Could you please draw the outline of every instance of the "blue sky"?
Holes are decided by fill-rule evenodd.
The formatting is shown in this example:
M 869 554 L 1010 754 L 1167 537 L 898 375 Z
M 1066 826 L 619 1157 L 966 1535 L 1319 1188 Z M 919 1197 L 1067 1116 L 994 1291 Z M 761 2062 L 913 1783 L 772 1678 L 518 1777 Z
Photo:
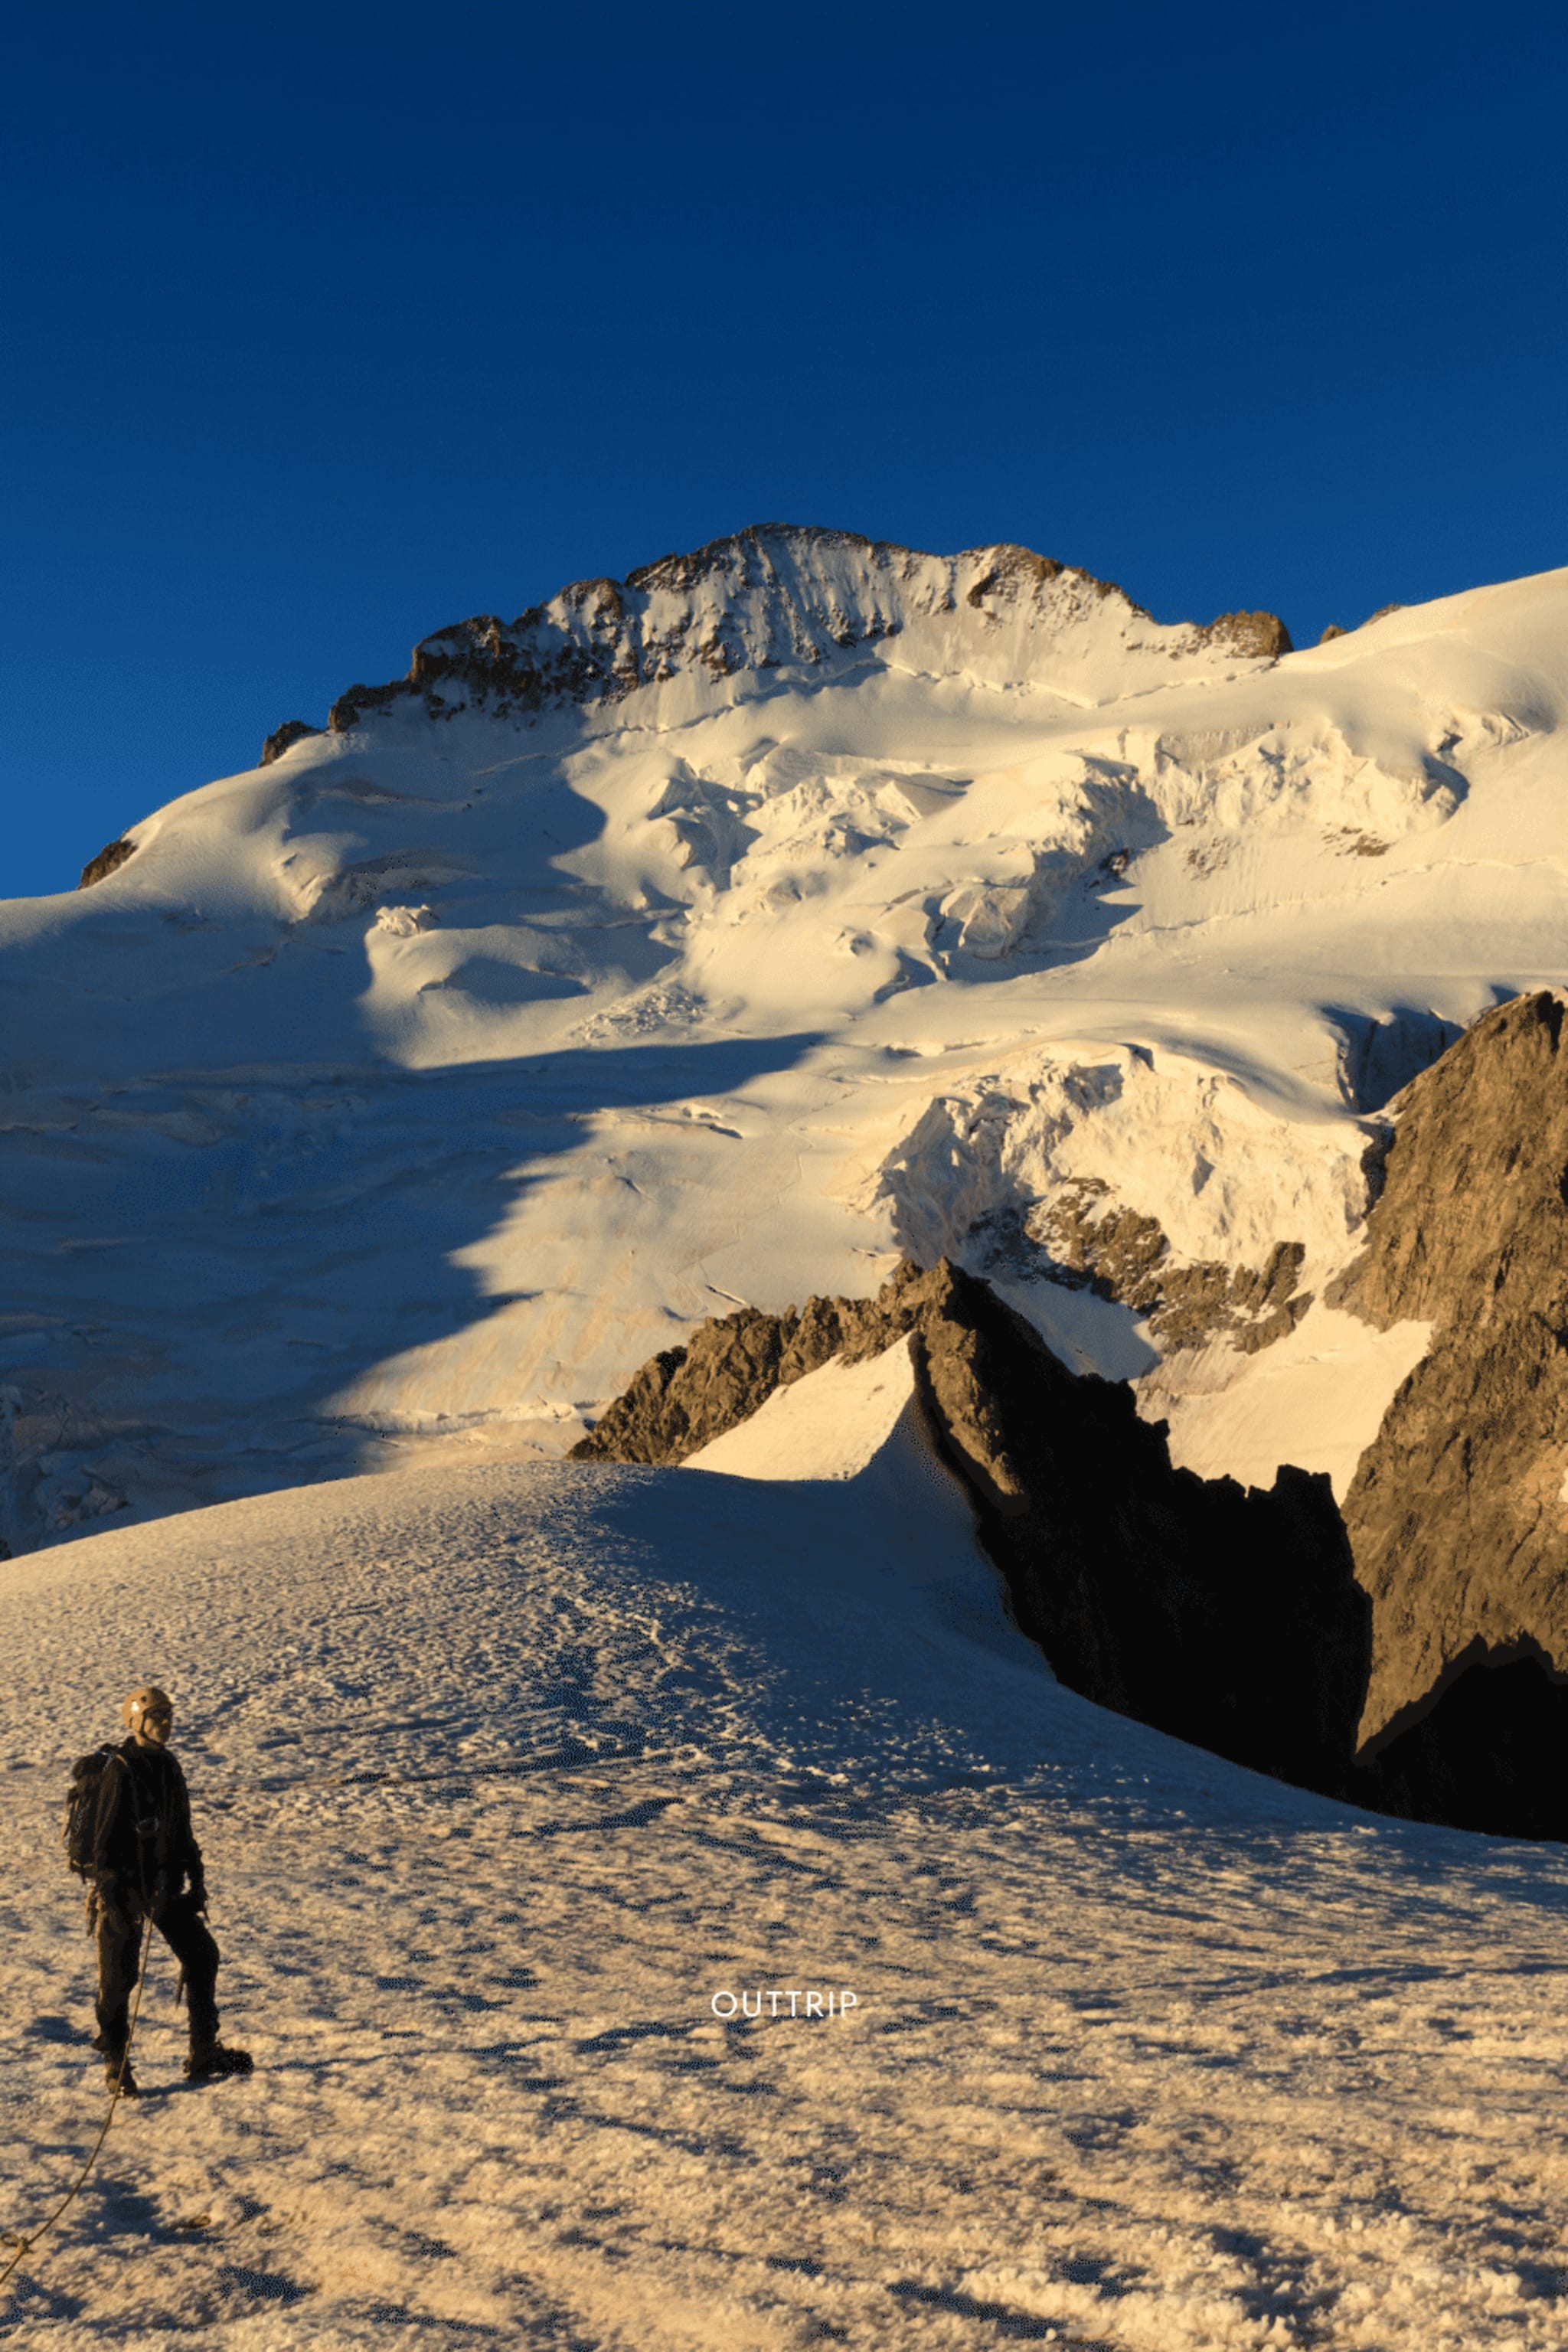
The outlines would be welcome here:
M 1568 267 L 1562 135 L 1568 16 L 1546 6 L 1084 7 L 447 6 L 200 8 L 152 4 L 13 18 L 4 92 L 5 692 L 0 698 L 1 894 L 65 888 L 101 842 L 175 793 L 248 764 L 283 717 L 317 720 L 347 684 L 400 674 L 416 638 L 475 610 L 512 614 L 575 576 L 612 573 L 760 519 L 826 523 L 940 550 L 1009 538 L 1116 580 L 1164 620 L 1269 607 L 1306 643 L 1327 623 L 1568 561 L 1563 469 Z

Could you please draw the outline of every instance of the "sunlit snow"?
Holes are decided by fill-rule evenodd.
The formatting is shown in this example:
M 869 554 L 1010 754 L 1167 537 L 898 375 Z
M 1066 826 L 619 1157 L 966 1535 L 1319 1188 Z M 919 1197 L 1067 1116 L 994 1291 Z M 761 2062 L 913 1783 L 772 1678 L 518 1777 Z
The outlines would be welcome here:
M 1141 2352 L 1249 2352 L 1332 2344 L 1369 2352 L 1558 2352 L 1568 2155 L 1562 2101 L 1567 1867 L 1561 1853 L 1358 1816 L 1179 1746 L 1066 1692 L 1012 1633 L 952 1496 L 872 1452 L 858 1476 L 772 1482 L 671 1471 L 493 1465 L 352 1480 L 96 1536 L 12 1568 L 0 1650 L 15 1721 L 8 1779 L 16 1848 L 4 1891 L 8 2061 L 0 2189 L 7 2227 L 32 2227 L 84 2155 L 101 2110 L 89 2052 L 90 1953 L 59 1865 L 56 1809 L 68 1757 L 105 1734 L 107 1699 L 153 1670 L 174 1691 L 225 1958 L 225 2028 L 258 2057 L 250 2082 L 184 2087 L 170 1965 L 156 1954 L 137 2059 L 147 2095 L 115 2123 L 84 2211 L 23 2271 L 17 2345 L 395 2347 L 418 2339 L 667 2352 L 809 2344 L 973 2347 L 1021 2337 Z M 850 1991 L 851 2011 L 806 2015 L 805 1996 Z

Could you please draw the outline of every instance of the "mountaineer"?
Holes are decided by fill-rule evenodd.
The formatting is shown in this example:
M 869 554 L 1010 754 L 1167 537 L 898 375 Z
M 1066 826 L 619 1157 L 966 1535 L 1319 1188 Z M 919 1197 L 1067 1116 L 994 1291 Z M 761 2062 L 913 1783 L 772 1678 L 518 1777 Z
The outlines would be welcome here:
M 81 1760 L 77 1769 L 66 1830 L 71 1864 L 89 1881 L 89 1928 L 96 1930 L 99 1967 L 97 2048 L 103 2053 L 108 2084 L 123 2097 L 139 2095 L 128 2055 L 130 1999 L 138 1979 L 146 1922 L 155 1925 L 181 1965 L 188 2000 L 190 2050 L 184 2072 L 191 2080 L 250 2073 L 251 2055 L 220 2042 L 215 1988 L 220 1952 L 204 1920 L 207 1899 L 201 1852 L 194 1835 L 185 1776 L 168 1747 L 174 1718 L 173 1702 L 164 1691 L 149 1685 L 128 1696 L 121 1715 L 129 1738 Z

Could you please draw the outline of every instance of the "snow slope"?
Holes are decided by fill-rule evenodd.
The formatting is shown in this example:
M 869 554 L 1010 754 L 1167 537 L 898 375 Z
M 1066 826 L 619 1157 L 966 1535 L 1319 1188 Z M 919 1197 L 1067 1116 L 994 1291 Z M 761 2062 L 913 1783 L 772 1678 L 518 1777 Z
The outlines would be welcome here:
M 1119 593 L 1011 549 L 929 558 L 833 534 L 771 529 L 616 583 L 584 583 L 515 625 L 479 622 L 426 641 L 408 683 L 345 696 L 334 727 L 133 824 L 130 861 L 89 890 L 0 908 L 7 1054 L 0 1176 L 9 1258 L 0 1341 L 8 1541 L 24 1549 L 127 1510 L 135 1517 L 362 1467 L 560 1452 L 647 1356 L 711 1311 L 873 1290 L 900 1251 L 950 1253 L 996 1280 L 1075 1360 L 1143 1378 L 1194 1463 L 1264 1466 L 1274 1449 L 1343 1472 L 1421 1334 L 1361 1363 L 1354 1425 L 1332 1402 L 1339 1338 L 1325 1337 L 1279 1427 L 1268 1351 L 1170 1347 L 1150 1316 L 1061 1282 L 1039 1218 L 1086 1181 L 1162 1228 L 1172 1265 L 1258 1265 L 1276 1244 L 1300 1244 L 1304 1296 L 1354 1246 L 1369 1111 L 1497 996 L 1558 979 L 1568 898 L 1568 804 L 1556 729 L 1568 695 L 1568 572 L 1397 611 L 1329 646 L 1269 660 L 1252 625 L 1162 628 Z
M 619 2352 L 773 2352 L 820 2340 L 881 2347 L 984 2347 L 1005 2336 L 1139 2352 L 1249 2352 L 1331 2345 L 1378 2352 L 1556 2352 L 1563 2339 L 1568 1864 L 1562 1853 L 1356 1816 L 1106 1715 L 1059 1686 L 1001 1621 L 994 1581 L 942 1490 L 879 1477 L 900 1444 L 899 1367 L 885 1358 L 843 1406 L 860 1466 L 822 1480 L 497 1463 L 347 1481 L 103 1532 L 10 1569 L 0 1660 L 12 1706 L 2 1978 L 12 2037 L 0 2146 L 0 2227 L 32 2228 L 84 2155 L 100 2112 L 79 1910 L 58 1856 L 58 1800 L 70 1758 L 110 1729 L 122 1688 L 151 1674 L 172 1687 L 212 1885 L 227 2031 L 258 2054 L 250 2082 L 184 2087 L 167 1956 L 155 1958 L 138 2058 L 148 2095 L 116 2122 L 93 2179 L 0 2326 L 17 2347 L 382 2347 L 431 2340 Z
M 903 1483 L 918 1486 L 929 1464 L 927 1484 L 948 1487 L 964 1529 L 971 1524 L 962 1487 L 944 1472 L 935 1450 L 924 1438 L 915 1405 L 916 1384 L 910 1342 L 905 1338 L 879 1356 L 849 1367 L 834 1358 L 816 1371 L 773 1392 L 755 1414 L 687 1457 L 682 1466 L 761 1479 L 851 1479 L 894 1454 L 910 1465 Z

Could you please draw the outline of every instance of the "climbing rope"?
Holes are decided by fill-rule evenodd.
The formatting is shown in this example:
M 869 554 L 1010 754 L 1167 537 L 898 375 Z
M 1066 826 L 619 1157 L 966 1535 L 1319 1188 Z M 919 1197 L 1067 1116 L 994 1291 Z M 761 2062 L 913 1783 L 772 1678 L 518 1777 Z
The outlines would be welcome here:
M 144 1924 L 135 1994 L 128 2022 L 125 2049 L 114 2080 L 107 2113 L 96 2140 L 76 2180 L 56 2208 L 31 2235 L 16 2239 L 16 2251 L 0 2274 L 0 2286 L 4 2285 L 28 2253 L 52 2228 L 80 2192 L 103 2146 L 121 2096 L 145 1980 L 153 1923 L 150 1910 Z

